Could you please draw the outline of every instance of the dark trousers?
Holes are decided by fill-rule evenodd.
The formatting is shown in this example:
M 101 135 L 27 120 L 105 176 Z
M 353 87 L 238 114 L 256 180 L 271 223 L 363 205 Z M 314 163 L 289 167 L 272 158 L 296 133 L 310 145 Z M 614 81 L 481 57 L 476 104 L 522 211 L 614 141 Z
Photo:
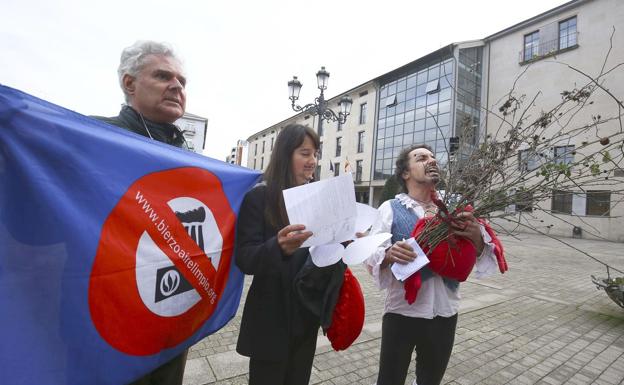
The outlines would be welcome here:
M 449 318 L 437 317 L 430 319 L 407 317 L 399 314 L 387 313 L 383 316 L 382 327 L 382 337 L 380 359 L 380 367 L 377 381 L 377 385 L 404 385 L 413 350 L 416 350 L 416 380 L 419 385 L 439 385 L 443 377 L 452 351 L 457 321 L 457 314 Z
M 316 347 L 317 335 L 313 334 L 305 338 L 291 341 L 289 354 L 287 360 L 283 361 L 269 361 L 258 358 L 250 358 L 249 371 L 249 385 L 307 385 L 309 382 Z
M 185 351 L 171 360 L 148 373 L 139 379 L 132 382 L 127 385 L 182 385 L 188 350 Z

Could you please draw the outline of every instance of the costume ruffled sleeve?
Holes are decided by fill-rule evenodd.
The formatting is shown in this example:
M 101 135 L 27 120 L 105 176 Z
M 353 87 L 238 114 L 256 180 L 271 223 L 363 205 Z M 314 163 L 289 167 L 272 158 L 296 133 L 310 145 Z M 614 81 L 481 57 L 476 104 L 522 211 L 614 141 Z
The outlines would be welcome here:
M 477 259 L 474 270 L 474 274 L 475 278 L 484 278 L 490 276 L 498 271 L 498 267 L 494 250 L 494 245 L 491 237 L 487 232 L 483 224 L 480 224 L 481 233 L 483 238 L 484 244 L 483 250 L 481 254 Z
M 368 272 L 372 275 L 374 283 L 381 289 L 385 289 L 389 288 L 393 280 L 395 280 L 390 268 L 388 267 L 382 269 L 381 266 L 385 256 L 385 250 L 392 245 L 391 240 L 387 240 L 386 242 L 376 249 L 374 253 L 364 262 L 367 268 Z M 370 234 L 373 235 L 384 232 L 390 233 L 393 216 L 392 209 L 390 205 L 390 201 L 386 201 L 378 209 L 380 214 L 378 219 L 372 226 Z

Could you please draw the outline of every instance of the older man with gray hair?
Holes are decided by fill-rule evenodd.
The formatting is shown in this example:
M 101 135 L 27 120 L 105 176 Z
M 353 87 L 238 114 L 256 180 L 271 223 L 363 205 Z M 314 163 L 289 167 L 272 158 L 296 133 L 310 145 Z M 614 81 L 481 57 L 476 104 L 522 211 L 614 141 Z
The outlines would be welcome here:
M 184 115 L 186 100 L 186 79 L 183 73 L 181 62 L 167 44 L 150 41 L 139 41 L 131 46 L 124 49 L 122 53 L 118 73 L 120 85 L 125 96 L 126 104 L 122 108 L 118 116 L 109 118 L 95 117 L 101 120 L 155 140 L 179 147 L 186 148 L 186 143 L 182 133 L 173 123 Z
M 168 45 L 151 41 L 139 41 L 123 50 L 118 71 L 120 85 L 124 93 L 126 102 L 117 117 L 94 117 L 100 120 L 150 138 L 176 147 L 187 148 L 182 132 L 173 123 L 184 115 L 186 99 L 185 85 L 186 81 L 180 61 Z M 177 385 L 182 383 L 188 350 L 184 350 L 181 354 L 130 384 L 133 385 Z

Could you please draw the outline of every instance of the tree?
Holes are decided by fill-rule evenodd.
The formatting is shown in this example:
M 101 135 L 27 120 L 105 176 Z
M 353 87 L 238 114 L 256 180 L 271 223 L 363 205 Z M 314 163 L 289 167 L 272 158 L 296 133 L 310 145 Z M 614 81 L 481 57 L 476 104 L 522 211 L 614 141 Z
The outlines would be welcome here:
M 624 74 L 624 64 L 618 56 L 615 63 L 609 58 L 613 45 L 612 34 L 608 52 L 598 73 L 594 74 L 556 60 L 543 61 L 558 72 L 565 71 L 571 80 L 566 90 L 536 90 L 533 95 L 520 93 L 516 87 L 529 70 L 528 66 L 514 81 L 511 90 L 491 106 L 482 107 L 484 113 L 491 118 L 487 133 L 471 130 L 471 121 L 459 121 L 458 139 L 453 141 L 454 151 L 446 150 L 451 155 L 442 175 L 446 194 L 436 204 L 442 209 L 423 231 L 417 241 L 431 250 L 448 238 L 450 224 L 457 220 L 455 209 L 470 205 L 475 217 L 488 219 L 497 232 L 512 235 L 519 229 L 549 236 L 607 267 L 607 284 L 610 270 L 624 273 L 552 234 L 551 230 L 556 224 L 561 230 L 582 227 L 583 233 L 599 239 L 606 239 L 595 217 L 618 218 L 624 201 L 624 103 L 619 85 Z M 575 197 L 590 202 L 590 195 L 599 212 L 576 211 L 573 204 Z M 456 197 L 460 197 L 459 202 L 450 202 Z
M 399 191 L 400 187 L 394 175 L 387 179 L 384 185 L 381 195 L 380 200 L 378 203 L 380 205 L 387 200 L 394 198 Z

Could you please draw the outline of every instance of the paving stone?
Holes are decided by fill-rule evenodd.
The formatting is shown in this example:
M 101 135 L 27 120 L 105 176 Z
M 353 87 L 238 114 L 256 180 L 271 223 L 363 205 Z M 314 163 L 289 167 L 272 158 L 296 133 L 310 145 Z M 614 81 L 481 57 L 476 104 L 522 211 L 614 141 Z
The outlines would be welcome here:
M 248 372 L 249 362 L 248 358 L 240 355 L 234 351 L 228 351 L 228 352 L 216 354 L 208 357 L 208 361 L 214 373 L 217 380 L 222 380 L 241 375 Z
M 187 359 L 184 376 L 184 385 L 202 385 L 208 383 L 214 382 L 216 379 L 205 356 L 200 358 Z
M 547 237 L 521 234 L 518 238 L 502 237 L 510 269 L 507 273 L 478 280 L 471 278 L 461 285 L 462 302 L 454 348 L 443 383 L 447 385 L 472 384 L 500 385 L 507 384 L 533 385 L 538 384 L 600 384 L 605 385 L 624 384 L 624 313 L 601 291 L 596 290 L 589 277 L 605 275 L 601 265 Z M 365 296 L 366 312 L 364 329 L 354 344 L 344 352 L 334 352 L 326 337 L 319 335 L 310 385 L 354 384 L 373 385 L 377 378 L 384 293 L 376 289 L 364 267 L 355 265 L 352 270 L 360 282 Z M 183 385 L 247 385 L 248 360 L 234 353 L 242 309 L 242 305 L 233 320 L 218 332 L 205 338 L 191 348 Z M 579 249 L 594 253 L 606 262 L 618 266 L 623 266 L 621 254 L 622 244 L 578 239 L 565 239 Z M 405 385 L 411 385 L 414 378 L 415 367 L 412 359 Z M 246 277 L 242 301 L 244 301 L 252 277 Z

